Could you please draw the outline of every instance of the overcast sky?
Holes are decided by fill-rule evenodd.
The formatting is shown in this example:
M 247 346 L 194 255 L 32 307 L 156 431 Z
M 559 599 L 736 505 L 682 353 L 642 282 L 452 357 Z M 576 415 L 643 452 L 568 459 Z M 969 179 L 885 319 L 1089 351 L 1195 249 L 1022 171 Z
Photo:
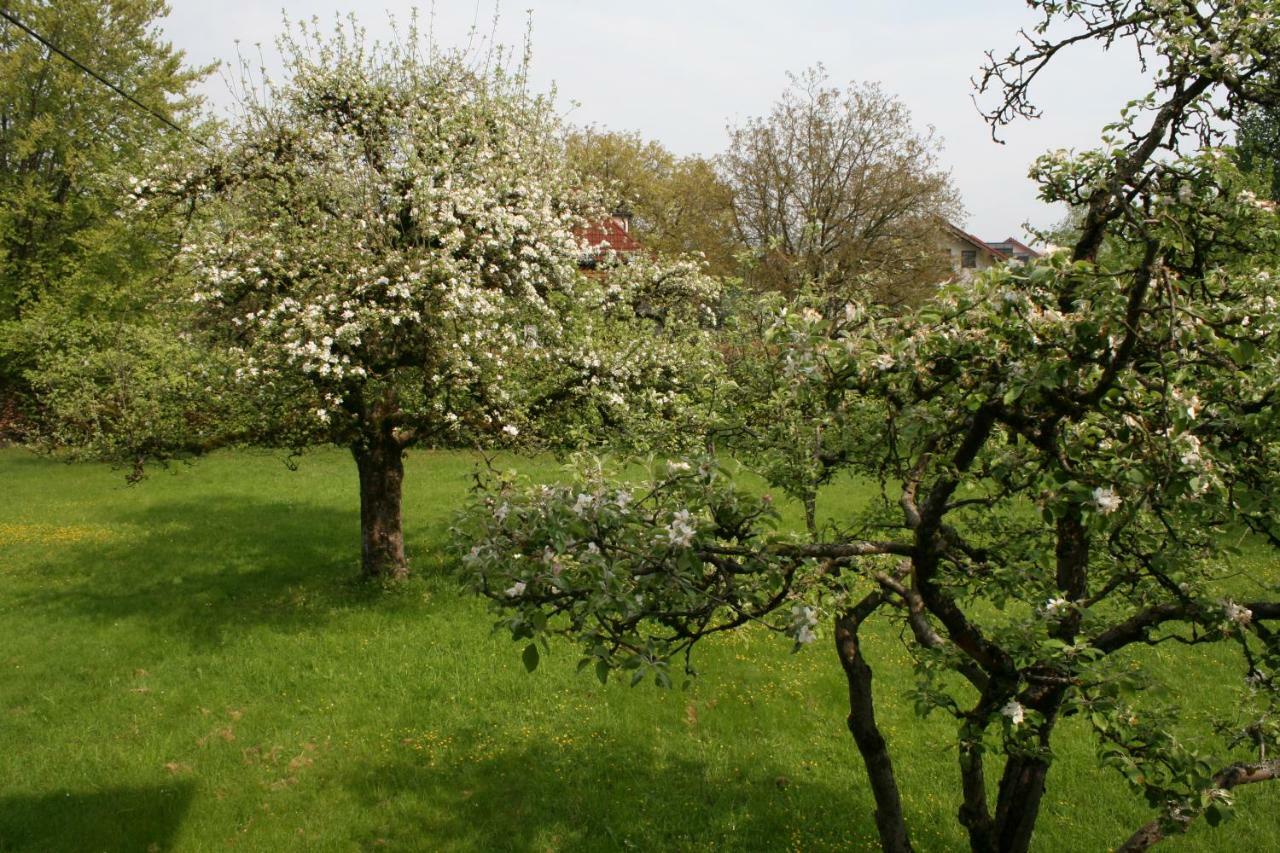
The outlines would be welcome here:
M 933 124 L 945 141 L 944 161 L 949 166 L 969 212 L 964 227 L 990 241 L 1023 234 L 1023 222 L 1045 227 L 1061 219 L 1062 211 L 1038 203 L 1026 169 L 1037 154 L 1050 149 L 1093 147 L 1101 129 L 1126 101 L 1145 92 L 1134 57 L 1122 50 L 1109 55 L 1089 48 L 1061 55 L 1036 91 L 1045 117 L 1004 130 L 1005 145 L 995 144 L 971 100 L 971 80 L 988 48 L 1004 53 L 1016 43 L 1017 28 L 1031 20 L 1021 0 L 644 0 L 623 3 L 598 0 L 523 0 L 503 5 L 497 30 L 499 42 L 520 43 L 526 24 L 525 8 L 532 9 L 534 83 L 544 89 L 554 83 L 572 122 L 640 132 L 681 154 L 716 155 L 726 143 L 725 125 L 765 113 L 787 82 L 785 73 L 823 62 L 834 81 L 878 81 L 908 104 L 918 128 Z M 352 0 L 171 0 L 172 12 L 165 22 L 166 35 L 196 63 L 227 59 L 261 42 L 269 65 L 278 68 L 273 42 L 282 27 L 282 11 L 294 20 L 317 16 L 326 21 L 355 9 L 373 37 L 387 34 L 387 11 L 403 22 L 415 5 L 429 10 L 430 0 L 385 0 L 358 4 Z M 492 29 L 492 0 L 436 0 L 435 37 L 441 44 L 463 44 L 477 16 L 484 33 Z M 215 105 L 229 102 L 225 84 L 215 78 L 205 91 Z

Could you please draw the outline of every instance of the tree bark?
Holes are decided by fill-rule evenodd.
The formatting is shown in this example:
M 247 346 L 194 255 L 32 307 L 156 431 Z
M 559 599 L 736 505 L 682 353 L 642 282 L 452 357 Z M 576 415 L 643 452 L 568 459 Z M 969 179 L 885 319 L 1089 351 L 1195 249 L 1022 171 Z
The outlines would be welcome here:
M 1000 783 L 996 819 L 996 836 L 997 850 L 1001 853 L 1025 853 L 1029 850 L 1045 788 L 1049 765 L 1044 759 L 1025 757 L 1010 757 L 1007 763 Z
M 816 506 L 817 495 L 815 491 L 811 491 L 804 496 L 803 501 L 806 529 L 812 541 L 816 541 L 817 537 Z
M 1034 755 L 1015 755 L 1007 759 L 999 786 L 995 819 L 995 827 L 997 850 L 1001 853 L 1025 853 L 1029 850 L 1046 786 L 1050 765 L 1048 760 Z M 1039 706 L 1046 717 L 1036 733 L 1041 754 L 1048 754 L 1053 730 L 1064 694 L 1063 690 L 1054 688 Z
M 402 519 L 403 452 L 399 442 L 390 434 L 382 434 L 351 447 L 359 472 L 361 515 L 362 577 L 386 581 L 400 580 L 408 575 L 408 567 L 404 551 Z
M 995 850 L 995 824 L 990 814 L 987 798 L 981 728 L 962 734 L 959 746 L 959 760 L 962 783 L 963 801 L 958 814 L 959 823 L 967 829 L 970 841 L 970 848 L 973 853 L 990 853 Z
M 837 620 L 835 635 L 837 651 L 848 682 L 850 710 L 848 727 L 862 756 L 876 803 L 875 819 L 883 850 L 887 853 L 911 853 L 912 848 L 906 826 L 899 791 L 887 745 L 875 721 L 872 687 L 872 671 L 862 654 L 857 632 L 861 622 L 883 601 L 880 593 L 873 593 Z

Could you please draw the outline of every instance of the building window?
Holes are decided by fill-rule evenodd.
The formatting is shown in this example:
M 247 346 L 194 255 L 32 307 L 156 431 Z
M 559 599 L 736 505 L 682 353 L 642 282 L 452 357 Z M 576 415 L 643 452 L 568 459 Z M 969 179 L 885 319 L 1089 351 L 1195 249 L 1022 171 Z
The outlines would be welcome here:
M 977 250 L 962 250 L 961 255 L 961 267 L 965 269 L 973 269 L 977 267 Z

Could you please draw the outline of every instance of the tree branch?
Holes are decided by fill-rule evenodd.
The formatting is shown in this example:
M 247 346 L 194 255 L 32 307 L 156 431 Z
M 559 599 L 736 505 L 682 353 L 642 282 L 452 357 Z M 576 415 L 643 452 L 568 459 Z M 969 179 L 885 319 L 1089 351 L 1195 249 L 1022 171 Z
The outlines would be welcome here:
M 1172 811 L 1147 823 L 1132 834 L 1118 849 L 1117 853 L 1142 853 L 1172 834 L 1185 832 L 1200 812 Z M 1228 790 L 1243 785 L 1280 779 L 1280 759 L 1256 763 L 1238 763 L 1225 768 L 1214 776 L 1213 787 Z
M 1189 621 L 1196 615 L 1195 606 L 1182 603 L 1166 603 L 1150 607 L 1135 614 L 1128 619 L 1102 632 L 1089 641 L 1089 645 L 1105 653 L 1109 654 L 1135 642 L 1147 642 L 1152 629 L 1168 622 Z M 1244 602 L 1237 605 L 1250 611 L 1254 621 L 1269 621 L 1280 620 L 1280 602 Z

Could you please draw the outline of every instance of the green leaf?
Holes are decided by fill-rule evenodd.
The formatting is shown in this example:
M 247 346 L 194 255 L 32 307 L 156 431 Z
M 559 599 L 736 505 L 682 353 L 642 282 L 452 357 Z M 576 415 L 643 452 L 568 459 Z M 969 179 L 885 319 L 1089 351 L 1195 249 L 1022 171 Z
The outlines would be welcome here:
M 601 660 L 596 663 L 595 672 L 597 678 L 602 685 L 606 684 L 608 679 L 610 668 L 607 662 L 603 660 Z
M 533 672 L 537 667 L 539 662 L 540 656 L 538 648 L 535 643 L 530 643 L 525 648 L 522 655 L 522 659 L 527 672 Z

